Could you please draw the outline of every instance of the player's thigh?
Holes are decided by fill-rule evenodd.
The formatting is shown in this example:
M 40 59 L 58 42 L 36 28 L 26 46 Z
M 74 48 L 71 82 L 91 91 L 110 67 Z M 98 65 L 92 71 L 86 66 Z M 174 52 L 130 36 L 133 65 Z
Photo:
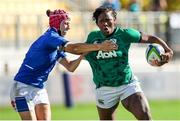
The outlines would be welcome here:
M 120 99 L 120 95 L 118 91 L 115 87 L 99 87 L 101 88 L 97 88 L 95 92 L 96 92 L 96 105 L 101 108 L 106 109 L 108 109 L 114 106 L 119 103 Z
M 101 87 L 97 89 L 96 90 L 96 103 L 97 107 L 100 120 L 110 120 L 114 119 L 114 113 L 119 103 L 120 99 L 120 95 L 117 89 L 117 87 Z
M 34 111 L 32 110 L 30 111 L 28 111 L 18 112 L 22 120 L 37 120 L 36 117 L 36 115 Z
M 51 118 L 50 104 L 48 96 L 46 89 L 42 89 L 37 91 L 37 95 L 34 100 L 35 106 L 35 110 L 37 119 L 40 120 L 50 120 Z
M 142 92 L 139 92 L 135 93 L 129 96 L 123 100 L 121 101 L 123 106 L 129 111 L 134 114 L 134 116 L 138 119 L 146 120 L 151 119 L 151 116 L 148 102 L 146 98 Z
M 11 103 L 13 107 L 19 114 L 22 120 L 27 120 L 36 119 L 36 116 L 34 110 L 34 106 L 31 100 L 32 94 L 31 96 L 31 92 L 28 85 L 23 84 L 18 82 L 14 83 L 12 88 L 11 91 Z
M 97 108 L 100 120 L 114 120 L 115 118 L 114 117 L 114 113 L 119 104 L 118 102 L 117 104 L 112 107 L 107 109 L 98 107 L 97 105 Z
M 35 107 L 36 116 L 38 120 L 51 120 L 51 114 L 50 105 L 49 104 L 41 103 L 42 104 L 37 104 Z

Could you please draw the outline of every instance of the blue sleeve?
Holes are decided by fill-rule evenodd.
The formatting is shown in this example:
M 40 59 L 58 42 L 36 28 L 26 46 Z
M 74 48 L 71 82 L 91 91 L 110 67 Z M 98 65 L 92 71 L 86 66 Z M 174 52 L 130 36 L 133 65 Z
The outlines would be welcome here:
M 66 57 L 66 55 L 64 51 L 58 51 L 57 54 L 58 59 L 61 57 L 62 58 Z
M 65 38 L 60 36 L 57 34 L 52 34 L 46 42 L 46 43 L 48 47 L 56 49 L 58 46 L 63 46 L 68 42 Z

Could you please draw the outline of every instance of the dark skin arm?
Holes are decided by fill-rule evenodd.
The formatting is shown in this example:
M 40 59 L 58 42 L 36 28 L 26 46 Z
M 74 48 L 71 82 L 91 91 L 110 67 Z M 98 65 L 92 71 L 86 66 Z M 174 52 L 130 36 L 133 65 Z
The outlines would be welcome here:
M 88 52 L 101 50 L 104 51 L 109 51 L 116 50 L 118 48 L 116 44 L 111 41 L 104 41 L 103 43 L 97 44 L 91 44 L 83 43 L 69 44 L 65 47 L 64 48 L 65 51 L 73 54 L 78 54 L 78 55 L 83 53 L 87 53 Z
M 141 43 L 155 43 L 159 44 L 164 48 L 165 52 L 165 53 L 161 55 L 162 59 L 162 61 L 160 62 L 156 61 L 156 63 L 155 61 L 156 65 L 161 66 L 165 64 L 166 63 L 167 63 L 172 59 L 173 55 L 173 50 L 160 38 L 152 35 L 144 34 L 146 33 L 141 33 L 142 37 L 141 39 Z
M 101 50 L 103 51 L 107 51 L 116 50 L 118 48 L 116 44 L 111 41 L 106 41 L 100 44 L 89 44 L 83 43 L 69 44 L 65 47 L 61 48 L 58 49 L 62 49 L 65 50 L 65 51 L 73 54 L 77 54 L 81 56 L 75 60 L 71 61 L 70 61 L 65 58 L 64 58 L 60 60 L 59 59 L 59 63 L 63 65 L 68 71 L 72 72 L 76 71 L 75 70 L 78 66 L 83 58 L 88 52 Z

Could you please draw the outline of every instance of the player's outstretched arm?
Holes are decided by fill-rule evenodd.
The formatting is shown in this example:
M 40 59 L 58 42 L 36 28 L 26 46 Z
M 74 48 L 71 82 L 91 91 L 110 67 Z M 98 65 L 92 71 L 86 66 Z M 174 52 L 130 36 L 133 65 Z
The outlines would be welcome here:
M 74 72 L 79 65 L 81 61 L 84 57 L 85 54 L 83 54 L 79 56 L 80 57 L 72 61 L 67 60 L 67 58 L 60 59 L 58 62 L 65 67 L 68 71 L 73 72 Z
M 158 65 L 160 66 L 165 64 L 166 63 L 167 63 L 172 59 L 173 55 L 173 50 L 160 38 L 152 35 L 148 35 L 144 33 L 141 33 L 142 35 L 141 43 L 155 43 L 159 44 L 164 48 L 165 52 L 165 53 L 161 55 L 162 59 L 162 60 Z
M 88 52 L 101 50 L 104 51 L 109 51 L 116 50 L 118 47 L 116 44 L 111 41 L 107 41 L 109 40 L 105 41 L 102 43 L 94 44 L 80 43 L 72 44 L 68 44 L 64 49 L 65 51 L 71 53 L 76 54 L 80 54 Z

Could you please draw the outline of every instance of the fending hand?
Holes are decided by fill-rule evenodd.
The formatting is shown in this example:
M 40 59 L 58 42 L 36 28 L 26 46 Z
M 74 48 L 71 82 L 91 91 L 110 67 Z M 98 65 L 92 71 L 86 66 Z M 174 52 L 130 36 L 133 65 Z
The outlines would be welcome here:
M 118 49 L 118 45 L 115 43 L 111 41 L 107 40 L 101 43 L 101 47 L 100 50 L 104 51 L 108 51 L 117 50 Z

